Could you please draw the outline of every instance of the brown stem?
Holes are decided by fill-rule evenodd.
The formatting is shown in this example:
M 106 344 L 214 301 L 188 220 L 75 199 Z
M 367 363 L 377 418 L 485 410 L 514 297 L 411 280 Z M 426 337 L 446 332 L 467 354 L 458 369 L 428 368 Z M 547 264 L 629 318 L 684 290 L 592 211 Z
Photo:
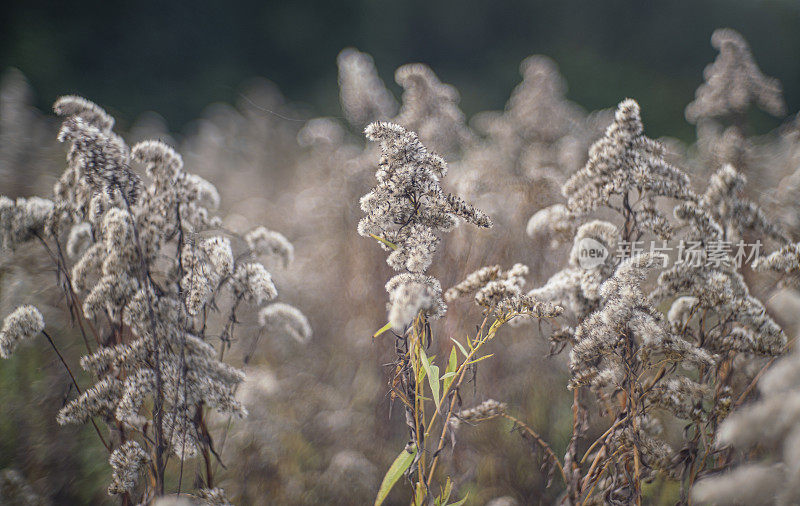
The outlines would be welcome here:
M 427 482 L 430 483 L 433 477 L 438 461 L 440 452 L 444 447 L 449 421 L 453 415 L 458 396 L 452 394 L 450 405 L 447 414 L 444 418 L 442 432 L 440 436 L 437 448 L 432 459 L 431 467 L 429 471 Z M 453 392 L 457 392 L 461 385 L 465 377 L 468 368 L 465 366 L 472 358 L 480 346 L 475 346 L 464 360 L 461 372 L 458 378 L 449 389 Z M 489 317 L 487 313 L 479 329 L 476 343 L 482 334 Z M 433 415 L 429 425 L 432 425 L 435 418 L 439 410 L 436 410 Z M 448 394 L 445 391 L 443 395 Z
M 157 334 L 157 327 L 151 292 L 153 285 L 141 243 L 139 234 L 129 200 L 121 186 L 119 190 L 126 205 L 126 210 L 131 221 L 131 226 L 134 237 L 134 246 L 139 257 L 140 269 L 139 275 L 146 295 L 148 312 L 154 344 L 153 358 L 155 374 L 155 395 L 153 408 L 154 424 L 156 483 L 155 494 L 158 498 L 164 494 L 164 481 L 165 467 L 164 456 L 166 448 L 163 431 L 163 405 L 164 401 L 163 382 L 161 371 L 161 360 Z
M 56 264 L 57 270 L 63 274 L 65 281 L 66 292 L 69 297 L 68 305 L 71 313 L 77 322 L 88 353 L 92 352 L 83 326 L 80 309 L 82 306 L 81 302 L 74 291 L 69 273 L 64 266 L 65 264 L 59 241 L 55 241 L 58 248 L 58 256 L 56 256 L 43 238 L 39 234 L 33 233 L 41 243 L 50 257 L 52 261 Z M 98 333 L 90 321 L 88 319 L 86 322 L 90 329 L 97 344 L 100 345 L 101 343 Z M 75 308 L 72 314 L 72 308 Z
M 510 415 L 504 413 L 500 415 L 511 421 L 521 428 L 534 439 L 537 443 L 545 452 L 558 469 L 566 486 L 567 483 L 567 478 L 562 465 L 557 457 L 548 443 L 541 438 L 541 436 L 520 420 Z
M 53 340 L 45 330 L 40 331 L 46 338 L 62 363 L 79 395 L 83 393 L 82 392 L 70 368 L 55 344 Z M 94 420 L 95 419 L 89 418 L 97 434 L 105 448 L 110 452 L 112 451 L 110 445 L 106 442 Z

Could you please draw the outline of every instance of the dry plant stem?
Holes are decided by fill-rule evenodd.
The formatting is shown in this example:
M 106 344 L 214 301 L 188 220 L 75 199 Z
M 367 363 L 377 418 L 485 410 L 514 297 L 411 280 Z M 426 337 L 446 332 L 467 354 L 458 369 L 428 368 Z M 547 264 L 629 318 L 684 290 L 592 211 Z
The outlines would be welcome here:
M 567 484 L 567 479 L 563 466 L 547 442 L 542 439 L 540 435 L 533 430 L 525 423 L 513 416 L 504 413 L 499 415 L 511 421 L 522 429 L 534 439 L 541 448 L 542 448 L 549 458 L 558 469 L 564 483 Z
M 72 382 L 75 387 L 78 394 L 83 394 L 70 368 L 66 362 L 62 355 L 56 346 L 53 340 L 46 331 L 42 330 L 42 334 L 44 335 L 55 352 L 66 370 Z
M 63 255 L 61 251 L 60 243 L 56 240 L 60 256 L 56 257 L 47 243 L 37 232 L 33 234 L 40 242 L 52 260 L 56 265 L 58 271 L 63 275 L 65 280 L 64 287 L 72 303 L 68 303 L 71 313 L 77 322 L 88 353 L 92 353 L 83 325 L 83 319 L 78 308 L 82 307 L 82 303 L 72 288 L 72 282 L 69 274 L 64 266 Z M 85 320 L 92 333 L 97 344 L 101 345 L 100 339 L 98 333 L 90 321 Z
M 761 377 L 780 356 L 775 356 L 770 359 L 759 371 L 733 405 L 733 409 L 741 405 L 753 390 Z M 783 351 L 784 353 L 792 347 L 796 339 L 794 338 L 788 341 L 784 347 Z
M 599 444 L 604 444 L 607 438 L 612 432 L 615 429 L 625 420 L 623 419 L 618 419 L 612 426 L 607 429 L 605 433 L 600 436 L 586 451 L 583 457 L 580 462 L 582 465 L 586 460 L 594 448 Z
M 163 379 L 161 373 L 160 347 L 155 345 L 153 353 L 156 389 L 153 409 L 154 421 L 155 458 L 156 481 L 155 492 L 157 497 L 164 494 L 164 476 L 166 464 L 164 456 L 166 447 L 163 436 L 163 400 L 164 396 L 163 387 Z M 140 270 L 139 274 L 143 286 L 147 287 L 145 291 L 151 328 L 154 338 L 157 334 L 157 327 L 151 294 L 152 282 L 142 249 L 139 234 L 129 200 L 126 196 L 123 187 L 118 188 L 123 197 L 128 215 L 131 216 L 131 222 L 136 250 L 140 261 Z
M 82 392 L 70 368 L 48 333 L 43 330 L 42 332 L 62 363 L 79 395 L 83 393 Z M 94 419 L 90 419 L 93 426 L 104 447 L 111 453 L 111 448 L 102 435 Z
M 577 457 L 577 444 L 582 432 L 581 427 L 581 419 L 583 407 L 580 404 L 580 393 L 581 387 L 573 389 L 573 401 L 572 412 L 573 416 L 572 433 L 565 456 L 565 467 L 569 462 L 569 467 L 564 470 L 568 477 L 567 486 L 568 497 L 571 499 L 572 503 L 576 503 L 580 497 L 582 489 L 579 477 L 575 473 L 579 471 L 579 465 L 576 461 Z
M 81 302 L 74 290 L 72 285 L 72 281 L 69 273 L 65 267 L 66 263 L 64 256 L 62 247 L 58 237 L 54 237 L 59 260 L 58 264 L 64 276 L 67 290 L 72 300 L 76 315 L 75 316 L 77 321 L 83 338 L 89 351 L 90 349 L 83 326 L 82 321 L 83 320 L 80 316 L 78 308 L 82 307 Z M 90 320 L 86 319 L 86 323 L 93 335 L 97 343 L 100 344 L 99 334 Z
M 634 373 L 631 369 L 631 363 L 633 362 L 635 355 L 633 348 L 635 344 L 631 335 L 627 333 L 626 338 L 626 342 L 629 361 L 626 366 L 627 384 L 627 417 L 633 426 L 634 474 L 634 487 L 635 501 L 637 506 L 641 504 L 640 452 L 639 450 L 638 439 L 639 430 L 637 420 L 637 401 L 635 393 L 635 383 L 633 379 Z
M 204 443 L 202 450 L 206 476 L 206 487 L 210 489 L 214 487 L 213 482 L 213 474 L 211 464 L 211 456 L 209 452 L 209 445 Z M 199 426 L 202 431 L 201 435 L 202 437 L 201 441 L 210 441 L 210 435 L 209 435 L 205 425 L 205 421 L 203 415 L 203 406 L 197 406 L 197 415 L 199 419 Z
M 604 445 L 598 452 L 588 470 L 584 479 L 582 483 L 582 489 L 586 489 L 590 482 L 595 482 L 596 478 L 602 474 L 602 471 L 595 475 L 594 472 L 598 465 L 601 460 L 606 456 L 607 452 L 607 447 Z M 606 459 L 606 463 L 604 464 L 604 468 L 611 464 L 611 459 Z M 591 496 L 591 489 L 587 495 L 587 498 Z
M 425 468 L 426 470 L 425 460 L 426 454 L 424 450 L 427 439 L 425 429 L 424 382 L 417 381 L 418 375 L 414 377 L 415 383 L 415 415 L 414 420 L 417 439 L 417 445 L 419 458 L 417 462 L 419 479 L 423 480 L 422 484 L 427 493 L 429 480 L 426 479 Z M 420 357 L 420 353 L 424 346 L 426 325 L 427 321 L 421 313 L 414 323 L 414 332 L 412 342 L 412 348 L 414 351 L 414 359 L 416 366 L 413 371 L 419 372 L 422 367 L 422 362 Z
M 426 488 L 432 481 L 439 461 L 440 455 L 445 446 L 449 423 L 454 414 L 458 399 L 457 393 L 465 378 L 470 363 L 481 349 L 483 345 L 493 339 L 500 327 L 517 314 L 510 314 L 499 317 L 486 329 L 487 324 L 492 311 L 488 310 L 478 330 L 476 337 L 470 346 L 471 350 L 465 358 L 457 371 L 457 379 L 449 386 L 448 390 L 441 394 L 442 398 L 451 397 L 447 412 L 443 418 L 443 424 L 436 448 L 433 455 L 425 484 Z M 566 478 L 563 467 L 549 446 L 533 431 L 522 422 L 512 417 L 507 417 L 529 432 L 545 450 L 558 468 L 566 484 Z M 438 408 L 433 414 L 428 424 L 429 430 L 433 425 L 439 412 Z
M 592 496 L 592 493 L 600 480 L 599 479 L 608 468 L 611 464 L 611 459 L 608 459 L 602 469 L 597 474 L 596 479 L 592 480 L 592 485 L 589 489 L 589 491 L 586 496 L 581 503 L 581 506 L 584 506 L 587 502 Z
M 460 379 L 458 382 L 454 381 L 446 391 L 442 393 L 442 398 L 447 397 L 450 392 L 456 392 L 458 387 L 461 383 Z M 488 313 L 483 320 L 476 335 L 481 336 L 489 318 Z M 437 417 L 441 413 L 437 409 L 433 414 L 429 424 L 431 429 Z M 454 410 L 453 398 L 451 401 L 451 408 L 448 412 L 448 416 L 452 417 Z M 455 371 L 459 374 L 459 378 L 461 378 L 462 374 L 460 370 Z M 469 362 L 470 358 L 464 359 L 464 363 Z M 470 352 L 469 357 L 474 356 L 474 352 Z M 479 342 L 478 337 L 476 337 L 476 342 Z M 445 434 L 446 430 L 442 432 Z M 446 428 L 446 421 L 445 426 Z
M 460 372 L 458 375 L 458 380 L 453 383 L 447 391 L 442 394 L 444 399 L 450 391 L 455 392 L 452 396 L 448 412 L 444 419 L 442 430 L 437 447 L 433 457 L 427 481 L 429 484 L 433 478 L 439 458 L 439 455 L 445 444 L 448 424 L 453 415 L 458 397 L 455 393 L 457 392 L 464 380 L 469 363 L 474 357 L 484 343 L 491 339 L 495 334 L 498 327 L 498 319 L 491 325 L 489 331 L 482 339 L 481 336 L 489 317 L 487 314 L 483 321 L 476 337 L 475 344 L 468 355 L 464 360 L 460 368 Z M 432 425 L 438 411 L 432 417 L 430 425 Z

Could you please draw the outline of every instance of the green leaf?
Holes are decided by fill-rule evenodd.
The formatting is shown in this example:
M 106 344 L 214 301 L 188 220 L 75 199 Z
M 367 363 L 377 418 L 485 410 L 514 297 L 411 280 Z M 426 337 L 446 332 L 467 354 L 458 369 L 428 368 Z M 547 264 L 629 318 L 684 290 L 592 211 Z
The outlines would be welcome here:
M 423 505 L 426 494 L 424 485 L 420 482 L 417 482 L 416 487 L 415 499 L 414 504 L 417 505 Z
M 386 323 L 383 327 L 373 334 L 373 339 L 374 339 L 382 334 L 391 328 L 391 323 Z
M 452 490 L 452 483 L 449 476 L 446 479 L 445 487 L 440 497 L 436 500 L 439 505 L 446 505 L 449 500 Z
M 456 351 L 454 346 L 451 350 L 450 357 L 449 355 L 448 365 L 446 369 L 446 372 L 455 372 L 457 368 L 457 356 Z
M 447 506 L 461 506 L 465 503 L 467 499 L 469 494 L 467 494 L 464 498 L 459 501 L 452 503 L 449 505 Z
M 413 462 L 417 451 L 416 447 L 412 446 L 412 448 L 403 449 L 390 467 L 384 477 L 373 506 L 380 506 L 384 501 L 393 487 L 403 474 L 410 466 Z
M 424 367 L 416 371 L 417 373 L 417 380 L 416 380 L 418 384 L 423 382 L 427 374 L 427 368 Z M 415 362 L 412 362 L 412 368 L 416 369 L 419 365 L 415 365 Z
M 373 238 L 388 246 L 389 247 L 394 250 L 397 250 L 398 246 L 393 243 L 376 235 L 370 233 L 369 235 Z
M 447 368 L 446 369 L 446 374 L 441 377 L 443 383 L 442 390 L 444 394 L 447 394 L 448 390 L 454 379 L 456 375 L 457 363 L 457 355 L 456 348 L 452 346 Z
M 451 336 L 451 339 L 458 347 L 460 351 L 461 351 L 465 358 L 468 357 L 468 354 L 466 350 L 462 344 L 453 338 Z
M 489 354 L 473 360 L 472 360 L 466 364 L 469 365 L 471 365 L 479 362 L 485 359 L 492 357 L 495 354 Z
M 439 408 L 440 402 L 439 394 L 440 392 L 440 388 L 439 367 L 430 363 L 423 349 L 420 347 L 420 357 L 424 368 L 427 374 L 430 387 L 437 409 Z

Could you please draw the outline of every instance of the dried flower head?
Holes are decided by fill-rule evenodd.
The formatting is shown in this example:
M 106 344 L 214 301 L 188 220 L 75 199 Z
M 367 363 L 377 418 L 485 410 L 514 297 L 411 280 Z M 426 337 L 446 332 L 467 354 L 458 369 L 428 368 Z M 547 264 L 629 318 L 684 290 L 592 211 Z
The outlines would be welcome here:
M 15 202 L 5 196 L 0 196 L 0 250 L 14 248 L 18 245 L 44 233 L 47 221 L 54 207 L 53 201 L 39 197 L 19 198 Z
M 401 66 L 395 71 L 395 80 L 403 88 L 402 103 L 398 114 L 390 121 L 417 133 L 424 141 L 438 151 L 444 153 L 454 153 L 474 141 L 474 135 L 465 124 L 465 116 L 458 106 L 459 94 L 453 86 L 441 82 L 433 71 L 424 64 L 415 63 Z
M 340 99 L 343 111 L 348 121 L 357 128 L 362 128 L 370 122 L 392 118 L 397 109 L 397 103 L 378 75 L 373 59 L 369 54 L 363 53 L 354 48 L 345 48 L 337 57 L 339 76 Z
M 423 310 L 431 317 L 437 317 L 444 313 L 446 307 L 441 299 L 441 289 L 439 282 L 423 274 L 431 264 L 433 255 L 440 240 L 439 235 L 452 229 L 460 219 L 481 227 L 491 227 L 491 221 L 488 216 L 453 194 L 445 194 L 440 185 L 440 179 L 448 172 L 443 158 L 427 151 L 415 134 L 395 124 L 378 122 L 368 126 L 365 132 L 369 140 L 380 142 L 382 154 L 377 174 L 378 185 L 360 199 L 361 207 L 366 215 L 358 224 L 359 235 L 376 238 L 385 250 L 391 251 L 386 262 L 396 270 L 406 270 L 407 273 L 396 276 L 386 285 L 390 296 L 390 318 L 396 330 L 411 322 L 418 311 Z M 414 285 L 403 287 L 407 282 Z
M 140 471 L 143 465 L 149 461 L 149 457 L 139 445 L 139 444 L 133 441 L 127 441 L 113 452 L 109 458 L 109 462 L 113 470 L 112 482 L 108 489 L 109 495 L 116 495 L 131 491 L 137 483 Z
M 560 315 L 563 309 L 548 302 L 539 300 L 529 295 L 524 295 L 522 291 L 526 281 L 524 277 L 529 271 L 528 267 L 522 264 L 516 264 L 504 272 L 499 265 L 483 267 L 467 276 L 463 281 L 452 287 L 445 292 L 445 301 L 450 302 L 461 297 L 474 294 L 475 303 L 487 309 L 493 309 L 504 315 L 513 318 L 520 315 L 538 318 L 550 318 Z
M 299 342 L 306 342 L 312 337 L 312 328 L 306 316 L 298 309 L 290 305 L 283 303 L 273 303 L 259 310 L 259 324 L 269 331 L 284 332 Z
M 719 51 L 717 59 L 704 70 L 705 81 L 697 90 L 695 100 L 686 107 L 686 117 L 692 124 L 704 119 L 744 113 L 750 104 L 754 103 L 775 117 L 785 115 L 785 105 L 782 94 L 782 87 L 776 79 L 764 76 L 756 64 L 745 40 L 738 32 L 729 28 L 715 30 L 711 39 L 712 46 Z
M 671 232 L 667 220 L 655 206 L 654 197 L 666 197 L 683 200 L 692 198 L 688 177 L 666 161 L 664 148 L 661 144 L 645 136 L 638 103 L 631 99 L 626 99 L 618 105 L 614 122 L 607 129 L 604 136 L 590 148 L 588 162 L 563 185 L 562 194 L 568 199 L 567 206 L 570 211 L 577 214 L 586 214 L 603 205 L 615 208 L 620 206 L 630 209 L 643 229 L 649 229 L 661 237 L 668 238 Z M 638 208 L 629 199 L 634 190 L 641 195 L 641 203 Z
M 403 273 L 395 276 L 386 283 L 386 290 L 389 295 L 388 312 L 390 324 L 395 332 L 400 332 L 411 323 L 420 311 L 429 319 L 437 319 L 444 315 L 447 307 L 442 298 L 442 290 L 440 282 L 434 278 L 423 274 Z
M 490 419 L 502 415 L 506 412 L 507 405 L 492 399 L 490 399 L 474 407 L 469 409 L 459 411 L 457 415 L 458 419 L 466 423 L 476 423 Z
M 19 307 L 4 319 L 2 329 L 0 329 L 0 357 L 5 358 L 9 358 L 20 343 L 34 337 L 45 328 L 44 320 L 38 309 L 30 305 L 25 305 Z
M 245 240 L 250 250 L 257 255 L 270 256 L 274 256 L 282 260 L 285 268 L 291 263 L 294 257 L 294 247 L 283 234 L 278 232 L 269 230 L 264 227 L 257 227 L 245 235 Z
M 222 354 L 212 346 L 213 339 L 230 346 L 240 303 L 247 302 L 259 306 L 278 295 L 270 274 L 262 264 L 252 261 L 253 254 L 276 254 L 288 263 L 293 249 L 284 236 L 261 228 L 244 239 L 250 249 L 235 254 L 230 240 L 220 229 L 220 219 L 212 213 L 219 203 L 219 195 L 211 183 L 185 171 L 182 156 L 162 141 L 142 141 L 131 148 L 111 130 L 114 121 L 100 106 L 73 96 L 60 98 L 54 109 L 64 118 L 58 139 L 68 144 L 67 167 L 54 188 L 53 200 L 33 198 L 14 201 L 0 196 L 0 240 L 5 248 L 35 239 L 45 243 L 56 258 L 59 275 L 69 280 L 63 286 L 71 306 L 81 301 L 83 306 L 73 313 L 83 333 L 91 329 L 99 346 L 88 347 L 80 363 L 96 383 L 85 389 L 76 384 L 77 397 L 68 399 L 56 418 L 60 425 L 102 421 L 111 425 L 122 442 L 109 459 L 114 471 L 109 494 L 131 493 L 143 464 L 153 455 L 152 476 L 163 490 L 164 463 L 172 454 L 181 459 L 214 451 L 204 416 L 212 411 L 242 417 L 248 412 L 234 395 L 245 374 L 221 361 Z M 23 306 L 7 317 L 0 333 L 0 355 L 7 357 L 19 342 L 45 329 L 42 316 L 33 306 Z M 311 331 L 301 314 L 277 306 L 267 320 L 289 322 L 296 336 L 309 337 Z M 219 333 L 209 330 L 221 320 L 213 316 L 223 304 L 230 309 Z M 62 254 L 65 239 L 67 256 L 74 260 L 72 265 Z

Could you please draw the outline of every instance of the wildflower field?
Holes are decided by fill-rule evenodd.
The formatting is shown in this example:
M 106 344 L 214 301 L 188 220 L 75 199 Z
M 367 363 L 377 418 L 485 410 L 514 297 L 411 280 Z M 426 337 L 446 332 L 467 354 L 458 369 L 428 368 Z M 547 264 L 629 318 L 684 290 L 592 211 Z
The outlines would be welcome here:
M 540 55 L 528 56 L 503 110 L 464 114 L 457 89 L 424 63 L 402 64 L 385 83 L 371 55 L 349 46 L 336 58 L 341 113 L 321 118 L 284 98 L 273 83 L 257 79 L 244 87 L 236 104 L 215 104 L 182 136 L 169 131 L 160 117 L 150 113 L 122 129 L 94 97 L 64 94 L 46 111 L 32 105 L 33 90 L 21 71 L 7 68 L 0 82 L 0 463 L 0 504 L 209 504 L 619 505 L 664 504 L 800 504 L 800 358 L 793 343 L 800 328 L 800 118 L 787 108 L 781 82 L 762 71 L 744 36 L 724 27 L 709 35 L 715 55 L 684 114 L 696 133 L 690 141 L 648 134 L 648 110 L 631 96 L 590 112 L 570 99 L 556 60 Z M 756 134 L 753 117 L 771 116 L 778 128 Z

